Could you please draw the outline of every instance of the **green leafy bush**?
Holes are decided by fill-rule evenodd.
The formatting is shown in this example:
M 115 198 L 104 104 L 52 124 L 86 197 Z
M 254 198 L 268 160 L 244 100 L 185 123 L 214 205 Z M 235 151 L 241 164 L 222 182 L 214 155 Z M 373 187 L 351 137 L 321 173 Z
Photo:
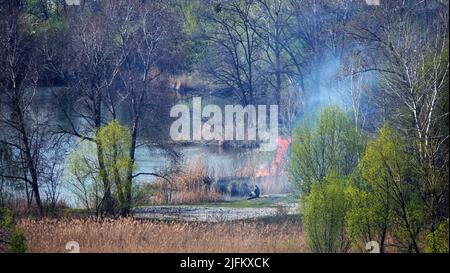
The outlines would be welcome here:
M 427 236 L 427 243 L 426 252 L 435 253 L 449 253 L 449 220 L 448 218 L 443 222 L 442 222 L 434 232 L 430 232 Z
M 0 208 L 0 252 L 24 253 L 27 249 L 27 242 L 25 236 L 20 227 L 15 224 L 15 220 L 14 215 L 12 211 L 6 208 Z
M 332 171 L 321 183 L 317 183 L 312 186 L 310 194 L 302 198 L 301 203 L 301 211 L 304 221 L 304 225 L 309 246 L 313 252 L 325 253 L 346 252 L 351 248 L 346 229 L 346 216 L 352 205 L 351 194 L 352 188 L 350 184 L 350 180 Z
M 333 171 L 345 176 L 351 174 L 358 163 L 358 159 L 364 148 L 364 144 L 363 139 L 353 124 L 350 118 L 339 108 L 335 106 L 331 106 L 323 109 L 320 113 L 316 126 L 301 126 L 296 130 L 292 147 L 290 171 L 290 179 L 295 192 L 301 194 L 308 194 L 311 189 L 313 183 L 319 182 L 332 171 Z
M 24 234 L 22 230 L 19 226 L 15 226 L 14 230 L 11 236 L 10 245 L 10 251 L 13 253 L 25 253 L 27 250 L 27 242 Z

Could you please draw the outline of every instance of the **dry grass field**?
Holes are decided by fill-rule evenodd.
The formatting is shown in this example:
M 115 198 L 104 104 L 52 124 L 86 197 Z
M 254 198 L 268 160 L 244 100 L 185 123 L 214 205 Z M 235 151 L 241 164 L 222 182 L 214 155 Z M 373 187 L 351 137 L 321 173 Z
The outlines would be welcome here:
M 163 222 L 129 219 L 109 219 L 105 220 L 89 219 L 67 219 L 51 220 L 47 219 L 39 220 L 25 219 L 18 221 L 25 233 L 28 243 L 28 252 L 69 252 L 65 248 L 67 242 L 72 241 L 79 242 L 80 252 L 200 252 L 304 252 L 308 251 L 300 224 L 292 221 L 278 221 L 266 223 L 260 221 L 208 223 Z

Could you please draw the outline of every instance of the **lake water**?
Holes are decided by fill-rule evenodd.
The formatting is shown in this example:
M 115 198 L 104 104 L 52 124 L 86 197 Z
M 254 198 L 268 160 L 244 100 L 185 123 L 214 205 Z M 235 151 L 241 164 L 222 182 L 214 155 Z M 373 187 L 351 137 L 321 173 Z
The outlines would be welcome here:
M 225 149 L 216 145 L 207 146 L 205 145 L 193 145 L 191 146 L 178 146 L 173 149 L 183 156 L 181 165 L 185 166 L 193 163 L 202 165 L 208 169 L 208 174 L 213 178 L 217 180 L 225 177 L 246 176 L 253 175 L 258 170 L 266 168 L 271 164 L 273 157 L 273 153 L 267 152 L 258 152 L 257 150 L 248 148 L 229 148 Z M 144 145 L 136 149 L 136 172 L 148 172 L 161 173 L 171 166 L 171 162 L 166 154 L 163 150 L 156 148 L 148 148 Z M 36 92 L 37 96 L 39 110 L 50 113 L 52 117 L 51 120 L 57 124 L 68 125 L 67 120 L 61 109 L 63 106 L 56 104 L 55 93 L 59 91 L 56 89 L 41 89 Z M 135 179 L 138 183 L 149 182 L 153 181 L 156 177 L 146 176 L 140 176 Z M 70 193 L 64 188 L 63 193 L 64 197 L 69 197 Z

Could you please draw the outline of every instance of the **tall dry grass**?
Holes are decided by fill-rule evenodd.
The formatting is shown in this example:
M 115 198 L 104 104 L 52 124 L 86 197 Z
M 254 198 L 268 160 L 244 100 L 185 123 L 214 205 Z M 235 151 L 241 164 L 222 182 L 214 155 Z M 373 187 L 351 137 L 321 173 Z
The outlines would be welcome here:
M 130 218 L 126 219 L 109 219 L 105 220 L 87 219 L 34 220 L 30 219 L 22 219 L 19 223 L 25 233 L 28 243 L 28 252 L 68 252 L 65 248 L 66 242 L 75 241 L 79 243 L 81 252 L 230 252 L 304 252 L 308 250 L 299 224 L 287 221 L 283 222 L 265 224 L 260 222 L 233 222 L 211 223 L 193 223 L 141 221 Z
M 199 161 L 195 162 L 192 162 L 185 167 L 182 171 L 172 178 L 170 183 L 164 179 L 158 179 L 154 185 L 154 195 L 152 201 L 152 203 L 156 205 L 173 204 L 190 204 L 222 201 L 223 197 L 212 184 L 213 180 L 209 174 L 206 165 Z

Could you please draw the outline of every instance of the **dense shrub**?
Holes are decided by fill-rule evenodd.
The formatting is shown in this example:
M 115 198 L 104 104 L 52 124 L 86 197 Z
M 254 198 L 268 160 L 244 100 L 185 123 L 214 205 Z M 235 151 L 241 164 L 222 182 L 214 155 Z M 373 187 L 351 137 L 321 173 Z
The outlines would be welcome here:
M 305 229 L 308 243 L 313 252 L 328 253 L 333 252 L 347 252 L 350 247 L 350 242 L 346 230 L 346 216 L 351 206 L 351 199 L 348 198 L 349 184 L 349 179 L 345 178 L 334 172 L 323 179 L 322 183 L 314 184 L 309 195 L 303 197 L 301 201 L 301 212 L 303 216 Z
M 204 164 L 197 162 L 188 164 L 186 168 L 181 171 L 174 176 L 166 179 L 161 178 L 157 180 L 154 187 L 153 200 L 153 204 L 187 204 L 219 201 L 223 197 L 217 188 L 218 187 L 211 186 L 212 180 Z
M 23 253 L 27 251 L 27 242 L 23 232 L 20 227 L 16 225 L 14 215 L 12 211 L 8 209 L 4 208 L 0 208 L 0 252 Z

